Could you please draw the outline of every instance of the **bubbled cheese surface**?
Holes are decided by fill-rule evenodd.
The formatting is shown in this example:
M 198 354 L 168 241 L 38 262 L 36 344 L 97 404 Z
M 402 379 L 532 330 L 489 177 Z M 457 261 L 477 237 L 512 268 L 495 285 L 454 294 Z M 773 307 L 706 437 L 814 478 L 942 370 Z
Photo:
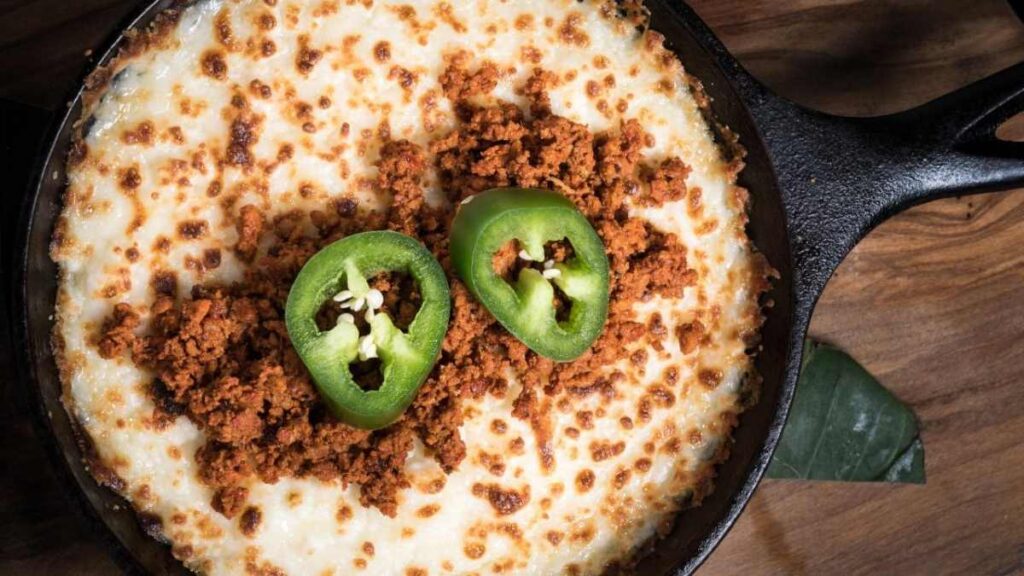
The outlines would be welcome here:
M 742 339 L 759 325 L 753 250 L 744 232 L 743 198 L 676 61 L 664 58 L 663 49 L 595 2 L 571 0 L 360 1 L 204 0 L 185 9 L 176 26 L 112 64 L 110 82 L 88 102 L 84 132 L 86 156 L 71 167 L 65 208 L 53 254 L 62 269 L 57 317 L 66 404 L 93 442 L 100 461 L 123 481 L 122 492 L 138 510 L 161 519 L 165 537 L 189 567 L 208 574 L 282 573 L 295 575 L 528 574 L 598 574 L 610 562 L 624 560 L 675 516 L 681 496 L 697 488 L 730 433 L 741 383 L 753 369 Z M 375 204 L 374 169 L 385 121 L 391 136 L 423 145 L 454 127 L 455 117 L 437 82 L 447 55 L 462 50 L 499 65 L 503 75 L 493 96 L 525 105 L 515 89 L 539 65 L 566 80 L 551 90 L 553 112 L 589 126 L 593 132 L 616 129 L 624 119 L 637 118 L 654 138 L 645 160 L 679 156 L 692 167 L 688 185 L 701 188 L 702 210 L 696 214 L 681 203 L 633 212 L 683 239 L 699 279 L 672 299 L 657 298 L 636 307 L 638 320 L 660 312 L 667 329 L 661 352 L 650 349 L 646 366 L 608 366 L 628 374 L 612 399 L 597 394 L 553 403 L 553 469 L 542 470 L 532 427 L 510 415 L 517 386 L 505 397 L 468 401 L 464 431 L 469 455 L 456 472 L 446 476 L 420 446 L 408 464 L 413 486 L 402 493 L 397 518 L 358 505 L 358 488 L 294 478 L 251 485 L 250 504 L 260 508 L 264 521 L 251 538 L 210 507 L 211 489 L 198 480 L 193 455 L 203 442 L 203 433 L 184 417 L 160 431 L 150 421 L 153 405 L 144 390 L 151 377 L 125 359 L 103 360 L 94 346 L 94 336 L 117 302 L 132 303 L 146 319 L 154 270 L 176 269 L 181 294 L 197 283 L 237 280 L 244 266 L 233 254 L 236 207 L 252 202 L 269 214 L 315 207 L 345 193 Z M 252 154 L 255 165 L 275 169 L 250 171 L 222 162 L 230 140 L 231 98 L 241 91 L 262 121 Z M 526 505 L 507 515 L 471 492 L 479 482 L 526 496 Z M 708 328 L 709 339 L 695 351 L 683 353 L 674 328 L 697 319 Z M 636 419 L 638 406 L 661 388 L 647 421 Z M 721 373 L 721 384 L 704 387 L 697 376 L 702 369 Z M 223 260 L 216 269 L 203 265 L 204 252 L 220 247 Z M 489 455 L 498 455 L 506 467 L 498 478 L 488 470 Z M 206 222 L 195 237 L 182 237 L 181 223 Z M 296 115 L 298 102 L 312 103 L 312 118 Z M 134 170 L 139 179 L 130 191 L 122 183 Z M 588 82 L 601 82 L 600 95 L 588 95 Z M 580 412 L 595 415 L 589 427 L 580 426 Z M 290 158 L 278 158 L 285 145 L 294 149 Z

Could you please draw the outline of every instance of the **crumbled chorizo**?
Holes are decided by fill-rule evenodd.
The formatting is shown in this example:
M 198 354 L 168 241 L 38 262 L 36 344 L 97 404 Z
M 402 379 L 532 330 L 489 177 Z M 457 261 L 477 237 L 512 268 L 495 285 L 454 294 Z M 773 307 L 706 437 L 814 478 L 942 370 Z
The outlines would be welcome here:
M 455 58 L 453 62 L 444 70 L 439 80 L 445 94 L 452 102 L 459 102 L 475 96 L 488 94 L 496 87 L 499 76 L 498 68 L 492 63 L 484 63 L 476 72 L 470 73 L 461 62 L 464 58 Z
M 387 142 L 381 150 L 381 158 L 378 164 L 378 185 L 381 190 L 386 190 L 392 192 L 391 208 L 388 224 L 391 229 L 407 234 L 413 234 L 417 225 L 415 219 L 423 208 L 424 200 L 420 179 L 426 168 L 426 161 L 420 147 L 406 140 Z
M 555 86 L 559 80 L 557 75 L 542 68 L 535 68 L 525 83 L 521 93 L 531 102 L 530 112 L 535 116 L 543 116 L 549 114 L 551 110 L 551 100 L 548 92 L 549 88 Z
M 664 160 L 659 167 L 648 175 L 649 189 L 649 195 L 641 200 L 647 205 L 659 205 L 667 202 L 680 200 L 686 197 L 687 192 L 686 181 L 690 168 L 677 157 Z
M 245 261 L 251 261 L 255 255 L 258 248 L 259 238 L 265 224 L 264 218 L 262 212 L 254 205 L 247 204 L 240 209 L 239 217 L 236 224 L 238 239 L 235 248 L 236 253 Z
M 115 306 L 112 316 L 105 322 L 98 348 L 101 357 L 108 359 L 116 358 L 132 348 L 135 341 L 134 331 L 140 325 L 140 317 L 129 304 L 121 303 Z
M 225 157 L 228 164 L 243 168 L 251 168 L 255 162 L 253 149 L 259 138 L 259 119 L 250 112 L 244 111 L 230 123 L 229 143 L 225 152 Z
M 228 518 L 232 518 L 238 514 L 243 508 L 249 493 L 247 488 L 239 486 L 233 486 L 220 489 L 215 493 L 211 504 L 213 509 Z
M 247 484 L 254 481 L 273 482 L 292 475 L 359 485 L 361 503 L 394 516 L 400 491 L 409 485 L 403 465 L 417 437 L 447 473 L 457 468 L 467 455 L 461 432 L 463 398 L 506 394 L 510 372 L 523 384 L 512 415 L 529 422 L 536 435 L 542 466 L 553 465 L 549 396 L 558 393 L 612 395 L 622 375 L 606 368 L 629 357 L 651 328 L 634 320 L 633 305 L 654 296 L 672 296 L 696 276 L 687 266 L 686 248 L 678 239 L 629 216 L 630 205 L 655 205 L 685 196 L 688 167 L 675 157 L 652 169 L 641 166 L 642 151 L 651 140 L 638 121 L 629 120 L 610 133 L 593 134 L 583 125 L 550 113 L 546 89 L 558 79 L 538 69 L 521 91 L 534 105 L 529 118 L 517 105 L 501 102 L 481 108 L 464 100 L 493 90 L 499 71 L 486 63 L 471 75 L 462 60 L 454 60 L 441 78 L 447 95 L 458 103 L 461 125 L 429 144 L 447 201 L 435 206 L 423 195 L 428 159 L 422 148 L 406 140 L 388 141 L 381 147 L 376 185 L 391 202 L 383 211 L 362 211 L 351 197 L 310 213 L 285 212 L 268 221 L 256 206 L 246 205 L 238 211 L 236 254 L 250 265 L 241 281 L 228 286 L 196 286 L 188 299 L 177 300 L 171 290 L 164 290 L 152 307 L 149 334 L 134 336 L 140 318 L 127 305 L 119 305 L 103 328 L 99 343 L 100 353 L 109 358 L 131 349 L 134 362 L 156 374 L 151 393 L 159 411 L 154 423 L 185 415 L 206 432 L 206 442 L 195 455 L 201 480 L 216 490 L 212 506 L 228 518 L 246 510 Z M 291 283 L 305 262 L 323 246 L 353 232 L 389 228 L 419 238 L 439 259 L 449 276 L 453 313 L 439 359 L 407 413 L 391 427 L 375 431 L 358 430 L 334 419 L 323 406 L 309 374 L 291 346 L 283 315 Z M 447 255 L 449 230 L 457 202 L 471 195 L 498 186 L 542 187 L 565 193 L 589 219 L 604 241 L 611 266 L 611 303 L 606 328 L 590 350 L 573 362 L 557 364 L 537 355 L 509 334 L 455 277 Z M 385 310 L 403 327 L 413 320 L 419 307 L 415 284 L 396 274 L 381 274 L 370 281 L 385 294 Z M 479 493 L 502 514 L 511 514 L 528 501 L 530 495 L 491 486 L 479 486 Z M 233 125 L 229 162 L 244 165 L 257 128 L 242 120 Z M 595 461 L 622 451 L 620 445 L 591 445 Z M 555 243 L 548 247 L 559 262 L 572 257 L 570 245 Z M 515 245 L 498 259 L 514 273 Z M 268 232 L 274 233 L 266 252 L 257 257 L 257 247 Z M 244 522 L 255 526 L 255 511 Z

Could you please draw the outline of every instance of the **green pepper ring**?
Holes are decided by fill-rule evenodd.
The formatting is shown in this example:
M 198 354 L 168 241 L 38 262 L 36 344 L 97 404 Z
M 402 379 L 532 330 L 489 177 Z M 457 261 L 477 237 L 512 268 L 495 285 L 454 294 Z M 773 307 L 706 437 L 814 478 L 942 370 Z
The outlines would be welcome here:
M 450 292 L 444 272 L 432 254 L 414 239 L 396 232 L 376 231 L 351 235 L 333 243 L 316 254 L 306 263 L 293 284 L 286 305 L 286 324 L 293 346 L 307 367 L 325 403 L 338 418 L 351 425 L 366 429 L 379 429 L 396 421 L 414 399 L 419 388 L 428 376 L 439 354 L 450 316 Z M 349 365 L 358 355 L 359 334 L 354 324 L 342 322 L 330 330 L 321 332 L 316 323 L 316 315 L 325 303 L 342 290 L 343 281 L 351 284 L 385 271 L 405 271 L 417 282 L 422 302 L 406 333 L 397 329 L 386 315 L 378 313 L 370 323 L 373 341 L 380 351 L 383 385 L 377 390 L 364 392 L 353 379 Z
M 609 291 L 609 266 L 603 243 L 588 221 L 569 199 L 556 192 L 537 189 L 498 188 L 479 193 L 461 207 L 453 222 L 450 243 L 451 259 L 457 273 L 474 295 L 509 332 L 538 354 L 557 361 L 570 361 L 584 353 L 600 335 L 607 318 Z M 522 270 L 514 286 L 499 277 L 493 267 L 493 255 L 506 243 L 514 237 L 534 260 L 544 260 L 544 244 L 568 238 L 573 247 L 575 257 L 568 262 L 554 265 L 561 274 L 552 280 L 572 301 L 569 319 L 564 322 L 557 322 L 553 305 L 554 289 L 541 273 L 529 268 Z

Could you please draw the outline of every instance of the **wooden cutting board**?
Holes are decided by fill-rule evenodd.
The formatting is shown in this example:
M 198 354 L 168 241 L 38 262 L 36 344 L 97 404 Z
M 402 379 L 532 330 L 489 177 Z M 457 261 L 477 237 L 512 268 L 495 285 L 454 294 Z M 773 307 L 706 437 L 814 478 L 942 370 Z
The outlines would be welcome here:
M 846 349 L 916 410 L 922 422 L 928 480 L 925 486 L 850 485 L 765 481 L 736 526 L 701 571 L 701 576 L 740 574 L 1024 574 L 1024 256 L 1024 191 L 937 201 L 906 212 L 883 224 L 858 246 L 832 280 L 814 315 L 812 334 Z M 1024 59 L 1024 28 L 1003 0 L 788 0 L 693 0 L 692 5 L 751 70 L 775 90 L 803 104 L 835 113 L 870 115 L 905 109 Z M 117 571 L 97 543 L 76 522 L 51 475 L 13 387 L 5 381 L 0 413 L 0 574 L 110 575 Z M 97 45 L 136 3 L 124 0 L 6 0 L 0 4 L 0 96 L 56 110 L 82 68 L 84 51 Z M 1007 130 L 1008 135 L 1024 135 L 1024 122 Z

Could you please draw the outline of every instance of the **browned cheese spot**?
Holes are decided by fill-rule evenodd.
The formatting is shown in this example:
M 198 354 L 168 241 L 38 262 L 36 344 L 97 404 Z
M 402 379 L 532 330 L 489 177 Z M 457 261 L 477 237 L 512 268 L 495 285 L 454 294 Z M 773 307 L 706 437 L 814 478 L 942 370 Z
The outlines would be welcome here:
M 575 528 L 570 535 L 571 540 L 575 542 L 587 543 L 593 540 L 596 534 L 596 530 L 594 526 L 591 522 L 587 522 L 585 525 Z
M 511 440 L 509 444 L 509 449 L 511 453 L 515 455 L 519 455 L 523 453 L 525 449 L 525 442 L 522 437 L 518 437 Z
M 389 42 L 385 41 L 379 41 L 373 48 L 373 54 L 376 61 L 382 63 L 387 62 L 391 57 L 391 50 Z
M 586 32 L 579 28 L 583 19 L 581 13 L 575 13 L 568 15 L 559 28 L 559 36 L 564 43 L 584 47 L 589 45 L 590 39 Z
M 580 411 L 575 414 L 575 419 L 578 425 L 581 429 L 588 430 L 593 429 L 594 413 L 588 410 Z
M 124 144 L 131 145 L 141 145 L 148 146 L 153 143 L 155 129 L 154 125 L 151 121 L 147 120 L 140 123 L 133 129 L 125 130 L 121 136 L 121 140 Z
M 252 95 L 262 99 L 270 99 L 273 93 L 271 87 L 257 79 L 253 79 L 250 83 L 249 88 Z
M 263 517 L 261 510 L 257 507 L 248 507 L 242 514 L 239 521 L 239 527 L 242 533 L 247 537 L 253 537 L 261 525 Z
M 309 37 L 305 35 L 299 36 L 299 49 L 296 56 L 296 66 L 300 73 L 304 75 L 308 75 L 323 56 L 323 51 L 310 47 L 309 42 Z
M 595 474 L 590 469 L 584 469 L 577 474 L 576 481 L 576 487 L 578 492 L 585 493 L 589 491 L 593 486 L 595 482 Z
M 264 31 L 269 31 L 273 29 L 276 25 L 276 20 L 274 16 L 269 12 L 263 12 L 258 16 L 257 20 L 257 24 L 260 29 Z
M 163 254 L 170 252 L 171 248 L 171 240 L 165 236 L 158 236 L 156 240 L 153 241 L 153 249 L 155 252 L 159 252 Z
M 133 191 L 139 188 L 142 182 L 141 176 L 137 168 L 133 166 L 120 171 L 119 184 L 122 191 Z
M 667 366 L 663 372 L 663 379 L 666 384 L 670 386 L 674 385 L 678 382 L 679 378 L 679 372 L 678 367 L 674 366 Z
M 416 513 L 417 517 L 426 519 L 431 517 L 437 513 L 441 509 L 440 505 L 436 504 L 430 504 L 422 507 L 418 509 Z
M 596 462 L 602 461 L 622 453 L 625 448 L 625 443 L 621 441 L 614 443 L 607 441 L 595 441 L 590 444 L 590 450 L 592 459 Z
M 463 551 L 466 556 L 471 559 L 479 559 L 485 554 L 486 548 L 483 543 L 473 542 L 465 545 Z
M 677 328 L 676 333 L 679 343 L 681 351 L 685 354 L 690 354 L 697 350 L 704 336 L 705 332 L 704 325 L 698 320 L 681 325 Z
M 513 489 L 506 489 L 496 484 L 490 484 L 486 485 L 479 483 L 475 483 L 472 488 L 472 492 L 474 496 L 487 499 L 491 506 L 500 516 L 511 515 L 526 505 L 530 499 L 530 486 L 525 486 L 520 492 Z
M 316 17 L 321 17 L 336 14 L 340 9 L 338 0 L 324 0 L 318 4 L 313 11 L 313 15 Z M 348 4 L 352 4 L 352 0 L 348 0 Z
M 218 268 L 222 261 L 222 255 L 220 249 L 215 248 L 204 249 L 202 261 L 204 268 L 210 270 Z
M 530 45 L 521 47 L 521 56 L 524 61 L 534 64 L 539 64 L 543 58 L 543 52 L 534 46 Z
M 675 403 L 676 399 L 674 394 L 669 390 L 663 386 L 659 385 L 655 385 L 648 388 L 647 394 L 651 397 L 654 403 L 661 408 L 671 408 Z
M 418 79 L 416 74 L 401 66 L 393 66 L 389 72 L 389 78 L 397 81 L 400 87 L 407 92 L 414 86 Z
M 339 524 L 343 524 L 352 518 L 354 514 L 352 508 L 346 504 L 342 504 L 337 511 L 335 515 L 336 520 Z
M 176 272 L 168 270 L 159 270 L 154 272 L 151 278 L 150 285 L 155 295 L 173 297 L 177 295 L 178 282 Z
M 480 452 L 480 463 L 485 466 L 491 475 L 500 476 L 504 474 L 506 467 L 501 455 L 497 455 L 489 454 L 485 452 Z
M 435 8 L 434 13 L 441 21 L 450 27 L 456 32 L 463 33 L 467 31 L 467 27 L 460 21 L 456 18 L 453 12 L 453 8 L 451 4 L 447 2 L 440 2 Z
M 116 279 L 107 284 L 101 289 L 100 293 L 103 298 L 109 299 L 129 291 L 131 288 L 131 280 L 130 271 L 126 268 L 119 268 L 116 273 Z
M 446 476 L 437 476 L 429 481 L 420 485 L 419 490 L 427 494 L 436 494 L 441 492 L 444 488 L 446 484 Z
M 621 490 L 628 482 L 632 473 L 627 469 L 619 469 L 613 478 L 612 486 L 617 490 Z
M 187 220 L 179 223 L 177 227 L 178 236 L 182 239 L 188 241 L 200 239 L 207 234 L 209 226 L 205 220 Z
M 222 81 L 227 79 L 228 69 L 224 54 L 221 50 L 215 49 L 211 49 L 204 52 L 201 56 L 201 67 L 203 74 L 217 80 Z
M 635 367 L 642 369 L 645 365 L 648 359 L 648 352 L 646 348 L 642 348 L 636 350 L 630 354 L 630 363 Z
M 133 217 L 126 230 L 126 234 L 131 234 L 143 225 L 147 218 L 147 211 L 145 206 L 139 197 L 138 190 L 142 183 L 142 178 L 137 167 L 132 166 L 128 168 L 120 170 L 118 181 L 120 192 L 131 201 L 133 210 Z
M 247 112 L 243 112 L 231 122 L 230 131 L 230 140 L 226 152 L 226 161 L 231 165 L 243 168 L 251 168 L 255 162 L 252 149 L 258 139 L 258 123 L 255 117 Z
M 254 546 L 246 547 L 245 554 L 245 574 L 248 576 L 286 576 L 286 572 L 282 569 L 267 561 L 259 559 L 259 549 Z
M 216 40 L 222 45 L 229 49 L 233 49 L 234 43 L 234 36 L 230 20 L 230 11 L 225 7 L 216 15 L 214 23 L 214 31 Z
M 724 377 L 722 370 L 708 369 L 703 369 L 699 371 L 698 378 L 701 384 L 710 389 L 714 389 L 719 385 Z

